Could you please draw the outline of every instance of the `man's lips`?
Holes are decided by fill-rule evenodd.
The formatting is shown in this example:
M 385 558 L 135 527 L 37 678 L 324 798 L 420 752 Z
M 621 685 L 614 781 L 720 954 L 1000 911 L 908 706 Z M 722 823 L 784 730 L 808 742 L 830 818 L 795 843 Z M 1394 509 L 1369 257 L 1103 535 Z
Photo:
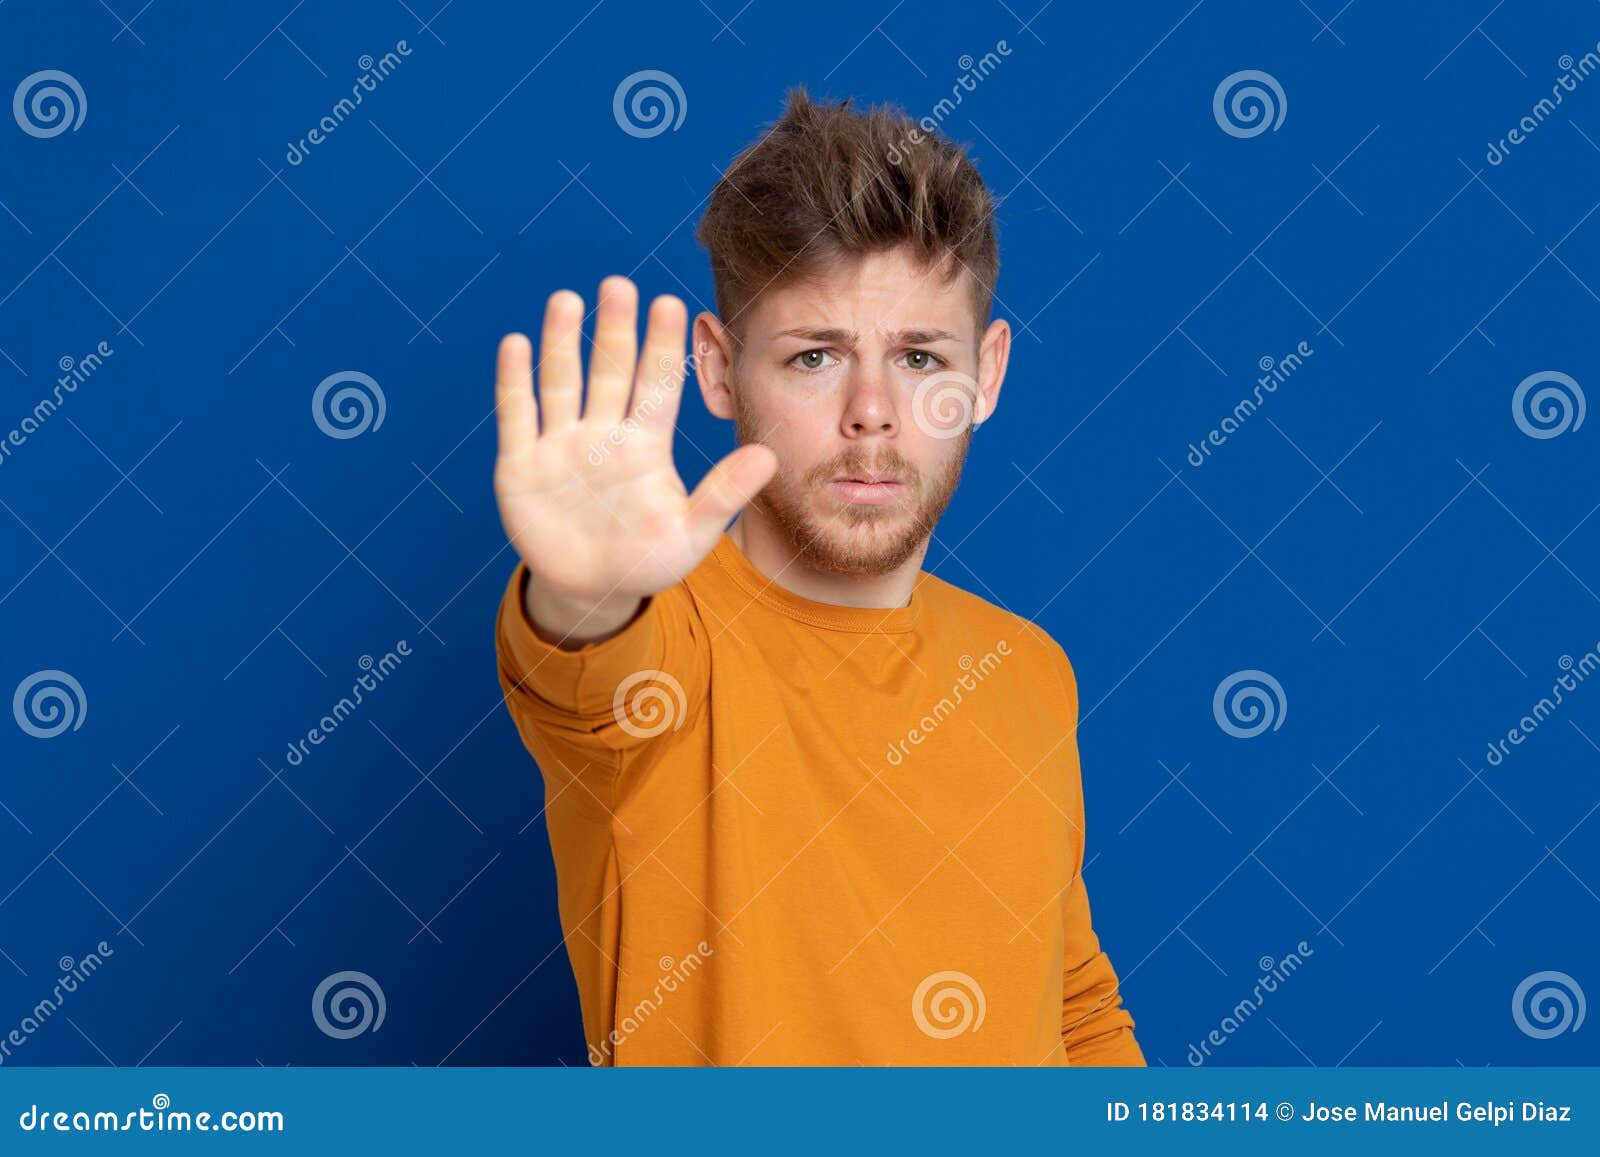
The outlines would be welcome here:
M 905 490 L 905 484 L 895 475 L 868 472 L 834 479 L 828 485 L 830 493 L 848 503 L 870 505 L 892 502 Z

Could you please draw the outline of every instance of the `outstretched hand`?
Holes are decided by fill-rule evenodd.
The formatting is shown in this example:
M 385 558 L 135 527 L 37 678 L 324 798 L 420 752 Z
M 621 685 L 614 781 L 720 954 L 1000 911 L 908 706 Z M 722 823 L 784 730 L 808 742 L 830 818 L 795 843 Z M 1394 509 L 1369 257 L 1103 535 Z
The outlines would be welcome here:
M 628 279 L 616 275 L 602 281 L 585 399 L 580 354 L 584 299 L 564 289 L 549 297 L 541 334 L 537 401 L 530 341 L 520 333 L 507 334 L 499 346 L 497 373 L 498 452 L 493 484 L 505 533 L 531 573 L 530 586 L 568 607 L 631 604 L 685 578 L 709 552 L 733 516 L 774 476 L 778 459 L 766 445 L 743 445 L 718 462 L 690 495 L 673 464 L 672 441 L 686 369 L 687 310 L 681 299 L 665 294 L 651 303 L 642 358 L 637 343 L 638 292 Z

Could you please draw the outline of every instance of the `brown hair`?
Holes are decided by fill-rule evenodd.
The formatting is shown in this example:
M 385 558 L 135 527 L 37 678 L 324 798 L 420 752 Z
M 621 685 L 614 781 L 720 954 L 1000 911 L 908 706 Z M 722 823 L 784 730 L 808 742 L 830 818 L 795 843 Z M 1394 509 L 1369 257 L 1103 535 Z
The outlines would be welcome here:
M 865 113 L 852 110 L 849 97 L 835 104 L 813 103 L 802 87 L 789 90 L 783 115 L 762 138 L 742 151 L 716 185 L 696 235 L 710 256 L 718 314 L 738 340 L 738 316 L 763 290 L 782 281 L 803 280 L 834 262 L 905 244 L 936 269 L 946 284 L 967 270 L 980 330 L 988 324 L 999 261 L 992 197 L 964 149 L 944 136 L 925 130 L 894 105 L 871 106 Z

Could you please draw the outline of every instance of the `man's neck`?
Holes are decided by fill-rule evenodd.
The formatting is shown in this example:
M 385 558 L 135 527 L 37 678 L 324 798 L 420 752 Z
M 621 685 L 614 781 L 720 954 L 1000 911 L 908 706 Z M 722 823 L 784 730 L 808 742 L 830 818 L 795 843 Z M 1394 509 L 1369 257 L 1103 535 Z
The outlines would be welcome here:
M 889 609 L 903 607 L 909 603 L 928 545 L 927 541 L 898 568 L 885 574 L 868 576 L 845 576 L 818 571 L 800 559 L 784 537 L 769 523 L 747 507 L 728 530 L 729 535 L 755 568 L 777 585 L 803 598 L 840 606 Z

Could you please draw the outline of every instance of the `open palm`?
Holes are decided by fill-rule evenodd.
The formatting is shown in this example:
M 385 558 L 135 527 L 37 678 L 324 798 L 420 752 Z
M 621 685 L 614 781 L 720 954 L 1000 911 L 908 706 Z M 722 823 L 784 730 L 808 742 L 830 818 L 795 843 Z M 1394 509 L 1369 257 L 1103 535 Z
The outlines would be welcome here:
M 757 444 L 742 446 L 717 463 L 690 495 L 673 464 L 672 440 L 685 374 L 687 309 L 677 297 L 659 296 L 651 305 L 642 358 L 637 339 L 638 291 L 625 277 L 610 277 L 602 282 L 585 399 L 580 354 L 584 302 L 578 294 L 563 289 L 548 300 L 541 336 L 537 402 L 534 393 L 532 348 L 525 335 L 507 334 L 499 348 L 496 391 L 499 443 L 493 483 L 505 533 L 538 584 L 572 601 L 646 597 L 681 580 L 709 553 L 729 521 L 771 478 L 778 462 L 769 447 Z

